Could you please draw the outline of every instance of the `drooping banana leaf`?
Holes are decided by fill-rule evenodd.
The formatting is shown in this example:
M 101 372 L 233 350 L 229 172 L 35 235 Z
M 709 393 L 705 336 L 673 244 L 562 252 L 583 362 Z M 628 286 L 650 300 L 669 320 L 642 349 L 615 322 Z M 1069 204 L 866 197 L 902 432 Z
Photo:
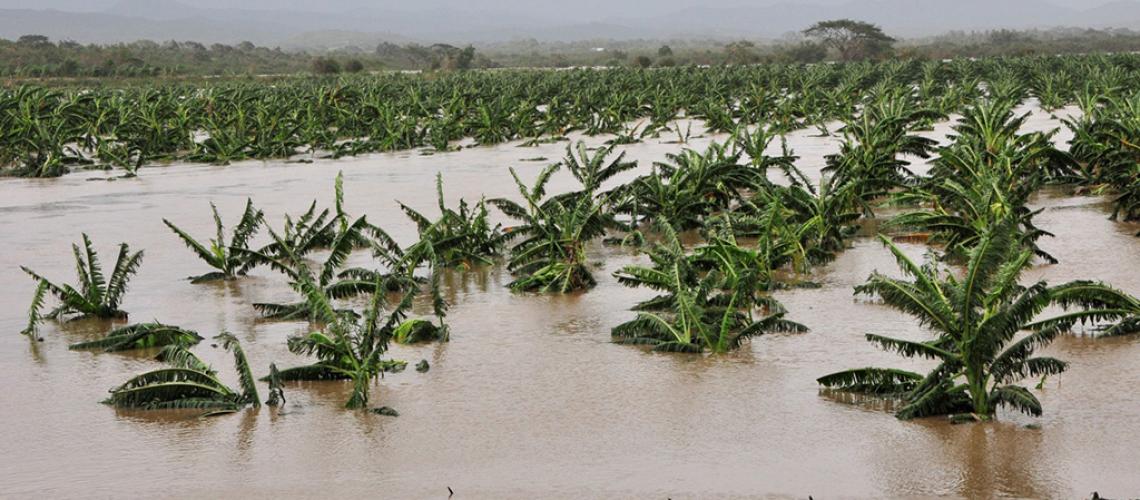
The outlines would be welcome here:
M 159 347 L 170 345 L 192 346 L 204 339 L 195 332 L 175 326 L 156 323 L 143 323 L 119 328 L 112 331 L 104 338 L 92 341 L 73 344 L 68 347 L 72 350 L 102 350 L 106 352 L 112 352 Z

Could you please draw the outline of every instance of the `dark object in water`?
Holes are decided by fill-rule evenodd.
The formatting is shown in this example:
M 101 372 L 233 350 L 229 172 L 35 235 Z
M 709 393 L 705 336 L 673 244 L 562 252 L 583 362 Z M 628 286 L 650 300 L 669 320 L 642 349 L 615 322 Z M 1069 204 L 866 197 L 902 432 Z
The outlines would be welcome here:
M 382 406 L 384 407 L 375 408 L 371 410 L 372 413 L 385 416 L 397 417 L 400 414 L 395 410 L 386 406 Z

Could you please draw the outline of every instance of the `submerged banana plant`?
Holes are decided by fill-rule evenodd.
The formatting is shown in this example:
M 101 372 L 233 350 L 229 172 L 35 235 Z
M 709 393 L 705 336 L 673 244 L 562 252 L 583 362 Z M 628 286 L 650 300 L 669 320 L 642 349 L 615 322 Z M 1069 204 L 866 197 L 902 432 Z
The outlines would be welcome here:
M 589 268 L 586 244 L 604 235 L 607 228 L 615 228 L 619 226 L 615 219 L 604 209 L 608 196 L 594 197 L 592 193 L 576 196 L 546 197 L 546 184 L 560 165 L 556 164 L 544 169 L 532 187 L 525 186 L 512 168 L 511 173 L 526 205 L 502 198 L 489 201 L 507 216 L 520 221 L 520 225 L 510 229 L 509 238 L 521 240 L 512 248 L 508 267 L 518 278 L 508 285 L 512 290 L 567 293 L 592 287 L 597 283 Z
M 406 362 L 383 358 L 395 333 L 400 327 L 412 305 L 413 293 L 406 293 L 399 304 L 387 312 L 386 285 L 378 278 L 368 307 L 361 316 L 343 314 L 333 308 L 330 297 L 303 273 L 299 286 L 317 323 L 317 329 L 305 335 L 288 338 L 288 349 L 294 354 L 316 357 L 318 361 L 314 364 L 285 369 L 276 374 L 280 381 L 319 380 L 343 380 L 352 382 L 352 392 L 344 407 L 357 410 L 366 407 L 370 399 L 372 383 L 384 373 L 404 370 Z
M 1052 286 L 1042 282 L 1023 287 L 1017 280 L 1030 263 L 1034 253 L 1020 245 L 1016 219 L 1009 218 L 993 226 L 971 250 L 964 274 L 931 264 L 918 265 L 886 238 L 881 237 L 908 279 L 898 279 L 875 273 L 855 292 L 878 296 L 885 304 L 915 317 L 935 334 L 928 340 L 908 340 L 867 333 L 866 339 L 884 349 L 909 358 L 923 358 L 938 362 L 927 374 L 887 368 L 856 368 L 819 377 L 818 383 L 828 389 L 846 393 L 869 394 L 898 400 L 901 404 L 896 414 L 901 419 L 957 414 L 980 420 L 993 419 L 999 406 L 1034 416 L 1043 414 L 1041 403 L 1031 391 L 1017 384 L 1021 379 L 1061 374 L 1068 364 L 1052 357 L 1033 355 L 1079 323 L 1098 325 L 1133 321 L 1140 304 L 1135 298 L 1099 282 L 1078 281 Z M 1065 310 L 1056 316 L 1040 317 L 1052 305 Z
M 344 299 L 370 293 L 375 282 L 374 276 L 394 276 L 400 279 L 382 281 L 387 286 L 397 287 L 390 291 L 404 290 L 414 287 L 420 281 L 410 272 L 405 273 L 398 263 L 412 261 L 384 230 L 368 222 L 366 215 L 352 219 L 343 208 L 343 176 L 338 174 L 335 185 L 335 212 L 324 210 L 319 216 L 315 216 L 315 202 L 306 213 L 294 223 L 288 217 L 284 233 L 268 230 L 272 242 L 258 250 L 233 247 L 232 251 L 251 266 L 264 265 L 287 276 L 292 287 L 299 291 L 302 274 L 323 288 L 325 293 L 334 299 Z M 254 307 L 266 318 L 279 319 L 312 319 L 312 312 L 306 300 L 293 303 L 255 303 Z M 375 255 L 390 267 L 391 272 L 385 273 L 363 268 L 344 268 L 345 264 L 352 251 L 364 248 L 371 248 Z M 328 253 L 315 278 L 302 258 L 317 249 L 326 249 Z
M 175 326 L 153 322 L 131 325 L 113 330 L 101 339 L 73 344 L 68 347 L 72 350 L 101 350 L 105 352 L 113 352 L 160 347 L 170 345 L 193 346 L 203 339 L 195 332 Z
M 260 401 L 257 393 L 256 382 L 252 375 L 248 362 L 239 342 L 232 334 L 224 333 L 215 337 L 225 349 L 233 353 L 235 370 L 239 377 L 239 390 L 232 389 L 219 380 L 216 372 L 183 345 L 170 345 L 159 354 L 159 360 L 167 363 L 167 367 L 140 374 L 110 391 L 110 396 L 103 403 L 119 408 L 151 410 L 206 410 L 207 414 L 230 413 L 235 412 L 246 406 L 260 406 Z
M 143 251 L 131 252 L 128 243 L 120 244 L 118 256 L 109 278 L 104 275 L 99 258 L 88 235 L 83 234 L 83 247 L 73 245 L 78 283 L 74 286 L 66 284 L 59 285 L 22 265 L 22 270 L 33 278 L 37 285 L 29 312 L 28 325 L 22 333 L 31 337 L 36 335 L 38 324 L 45 318 L 58 320 L 68 316 L 79 318 L 124 319 L 128 314 L 120 308 L 130 280 L 142 263 Z M 43 316 L 41 312 L 48 294 L 55 297 L 61 304 Z
M 786 311 L 776 300 L 765 293 L 769 287 L 764 254 L 738 246 L 734 239 L 719 239 L 689 254 L 685 251 L 668 221 L 658 221 L 664 239 L 649 252 L 653 266 L 627 266 L 614 274 L 624 286 L 649 288 L 660 295 L 636 305 L 637 318 L 612 328 L 614 342 L 625 344 L 650 345 L 656 351 L 697 353 L 707 351 L 722 353 L 739 348 L 745 339 L 775 332 L 797 333 L 806 331 L 807 327 L 784 318 Z M 759 318 L 753 312 L 758 309 L 763 311 Z
M 420 236 L 420 242 L 416 245 L 430 244 L 436 257 L 443 266 L 467 268 L 477 265 L 489 265 L 502 252 L 507 237 L 499 224 L 491 225 L 485 200 L 481 200 L 472 207 L 462 198 L 457 209 L 446 207 L 444 200 L 442 175 L 437 174 L 436 183 L 438 206 L 441 216 L 434 221 L 421 213 L 401 203 L 401 208 L 416 225 Z M 417 249 L 410 247 L 404 253 L 414 253 Z
M 229 280 L 246 274 L 254 264 L 241 252 L 248 249 L 249 241 L 254 237 L 264 220 L 263 212 L 254 208 L 251 199 L 248 199 L 241 219 L 234 229 L 228 244 L 224 237 L 224 227 L 215 205 L 211 204 L 216 230 L 216 236 L 208 241 L 208 245 L 204 245 L 166 219 L 162 220 L 178 237 L 206 263 L 217 271 L 189 278 L 193 284 L 218 280 Z

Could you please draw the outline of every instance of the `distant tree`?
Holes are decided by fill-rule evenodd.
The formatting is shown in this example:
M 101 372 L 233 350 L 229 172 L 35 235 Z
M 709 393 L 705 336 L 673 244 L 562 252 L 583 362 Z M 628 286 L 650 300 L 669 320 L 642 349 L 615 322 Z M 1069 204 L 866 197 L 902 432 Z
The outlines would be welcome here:
M 344 70 L 349 73 L 358 73 L 364 70 L 364 65 L 360 60 L 356 59 L 352 59 L 345 64 Z
M 402 49 L 415 64 L 419 66 L 433 65 L 434 54 L 431 48 L 416 43 L 412 43 L 407 45 Z
M 1001 29 L 990 33 L 988 38 L 990 43 L 998 45 L 1008 45 L 1020 42 L 1031 42 L 1032 38 L 1023 33 L 1005 29 Z
M 312 72 L 316 74 L 323 75 L 338 74 L 341 70 L 339 63 L 334 59 L 322 57 L 314 59 L 311 66 Z
M 79 75 L 80 69 L 80 65 L 74 60 L 68 59 L 61 64 L 58 71 L 61 76 L 71 77 Z
M 663 58 L 670 57 L 674 55 L 673 51 L 670 46 L 666 45 L 662 45 L 657 52 L 659 58 Z
M 500 67 L 500 64 L 483 54 L 478 54 L 475 58 L 473 66 L 479 68 L 495 68 Z
M 17 44 L 21 46 L 39 48 L 50 46 L 51 44 L 50 40 L 47 36 L 30 34 L 21 36 L 17 40 Z
M 471 69 L 476 56 L 476 51 L 474 47 L 470 45 L 462 49 L 448 44 L 440 44 L 431 45 L 431 69 L 450 70 L 464 70 Z
M 658 66 L 663 67 L 672 67 L 676 65 L 676 61 L 671 57 L 665 57 L 658 60 Z
M 755 43 L 745 40 L 728 43 L 725 47 L 725 54 L 726 62 L 730 64 L 751 64 L 756 62 L 758 58 L 754 50 Z
M 634 66 L 641 68 L 647 68 L 652 66 L 653 62 L 651 58 L 645 55 L 639 55 L 634 58 L 633 62 Z
M 243 52 L 251 52 L 255 50 L 256 46 L 252 42 L 246 41 L 242 41 L 237 45 L 237 49 Z
M 375 52 L 378 56 L 385 57 L 389 57 L 397 55 L 404 51 L 400 46 L 399 46 L 390 42 L 380 42 L 376 48 Z
M 468 45 L 468 46 L 461 50 L 455 55 L 456 61 L 456 69 L 463 70 L 471 69 L 473 61 L 475 60 L 476 52 L 473 46 Z
M 869 23 L 847 19 L 839 19 L 819 22 L 803 31 L 804 36 L 818 40 L 825 46 L 836 50 L 844 61 L 859 60 L 876 57 L 889 52 L 895 39 L 887 35 L 877 26 Z
M 157 49 L 161 46 L 158 43 L 150 40 L 138 40 L 127 45 L 136 52 L 147 51 L 152 51 Z
M 822 44 L 808 41 L 790 47 L 784 50 L 783 57 L 787 62 L 802 63 L 815 63 L 821 61 L 826 58 L 827 50 Z

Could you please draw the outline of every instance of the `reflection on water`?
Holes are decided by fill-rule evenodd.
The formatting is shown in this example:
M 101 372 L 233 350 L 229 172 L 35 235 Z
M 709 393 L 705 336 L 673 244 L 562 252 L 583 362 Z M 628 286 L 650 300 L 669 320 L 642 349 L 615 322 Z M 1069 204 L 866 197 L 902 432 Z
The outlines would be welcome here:
M 598 244 L 591 260 L 604 261 L 596 290 L 569 296 L 516 295 L 503 288 L 510 279 L 501 266 L 449 274 L 443 279 L 452 310 L 452 343 L 393 347 L 393 356 L 413 362 L 429 360 L 431 371 L 390 374 L 375 387 L 375 402 L 398 409 L 398 418 L 341 410 L 350 388 L 340 383 L 290 384 L 286 405 L 199 420 L 193 413 L 118 411 L 98 404 L 109 388 L 156 364 L 144 355 L 67 351 L 67 344 L 95 337 L 111 326 L 97 321 L 44 326 L 44 343 L 32 344 L 18 335 L 33 287 L 17 264 L 70 280 L 69 244 L 87 230 L 106 255 L 121 240 L 147 252 L 125 304 L 133 322 L 157 320 L 197 330 L 207 337 L 225 329 L 241 338 L 256 373 L 305 362 L 285 350 L 285 338 L 305 331 L 304 324 L 258 321 L 248 304 L 294 299 L 284 280 L 263 268 L 237 282 L 192 285 L 184 278 L 207 270 L 160 221 L 168 217 L 193 234 L 211 234 L 210 200 L 232 218 L 250 195 L 276 227 L 285 212 L 303 210 L 311 198 L 330 205 L 334 176 L 344 170 L 349 211 L 367 214 L 406 244 L 416 233 L 393 199 L 429 214 L 434 210 L 434 175 L 443 171 L 448 202 L 515 194 L 506 167 L 515 167 L 528 184 L 545 163 L 520 161 L 538 156 L 559 158 L 563 144 L 528 149 L 507 145 L 438 155 L 386 154 L 305 165 L 249 162 L 231 167 L 187 166 L 148 169 L 138 180 L 87 183 L 85 172 L 56 180 L 0 180 L 0 283 L 0 364 L 5 370 L 0 496 L 318 496 L 445 497 L 449 485 L 459 497 L 616 497 L 853 496 L 1080 497 L 1093 491 L 1124 497 L 1140 492 L 1135 450 L 1140 448 L 1140 433 L 1135 424 L 1140 394 L 1124 389 L 1140 385 L 1140 339 L 1061 338 L 1048 352 L 1073 364 L 1069 373 L 1049 380 L 1040 393 L 1047 414 L 1038 420 L 1004 413 L 995 424 L 951 426 L 940 419 L 901 423 L 876 405 L 839 403 L 819 391 L 813 379 L 830 371 L 868 365 L 907 366 L 907 361 L 877 350 L 861 338 L 867 332 L 914 339 L 926 335 L 907 316 L 852 296 L 852 289 L 873 271 L 896 272 L 892 258 L 874 239 L 864 238 L 811 278 L 823 287 L 780 292 L 791 318 L 811 326 L 810 334 L 762 336 L 737 353 L 708 357 L 655 354 L 609 343 L 609 328 L 632 317 L 628 308 L 651 292 L 622 288 L 609 273 L 643 258 Z M 1026 279 L 1102 279 L 1140 295 L 1140 244 L 1135 227 L 1110 222 L 1100 198 L 1074 198 L 1053 190 L 1037 197 L 1040 226 L 1057 234 L 1042 245 L 1062 262 L 1032 270 Z M 838 139 L 795 132 L 789 139 L 808 175 L 817 176 Z M 625 147 L 643 171 L 677 146 L 648 143 Z M 206 340 L 195 349 L 234 384 L 230 356 Z M 1028 125 L 1039 129 L 1057 126 L 1039 112 Z M 570 177 L 557 175 L 552 189 L 568 189 Z M 926 247 L 904 243 L 907 252 L 920 257 Z M 362 252 L 349 265 L 368 265 Z

